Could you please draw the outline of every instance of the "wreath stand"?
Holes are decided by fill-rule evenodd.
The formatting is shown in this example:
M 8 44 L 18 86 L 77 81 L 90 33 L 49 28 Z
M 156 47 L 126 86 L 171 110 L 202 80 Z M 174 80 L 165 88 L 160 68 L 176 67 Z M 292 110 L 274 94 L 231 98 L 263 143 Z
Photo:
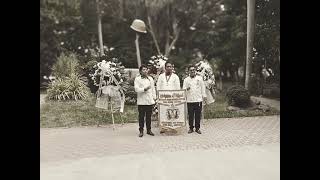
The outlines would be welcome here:
M 97 96 L 96 105 L 94 105 L 98 108 L 101 108 L 106 110 L 105 116 L 106 118 L 108 110 L 110 113 L 111 111 L 111 115 L 113 126 L 113 130 L 115 130 L 114 113 L 114 109 L 113 105 L 114 101 L 112 97 L 106 94 L 103 94 L 102 91 L 102 84 L 100 83 L 99 86 L 99 88 L 97 92 Z M 121 125 L 125 124 L 124 123 L 123 119 L 121 115 L 121 106 L 123 107 L 124 107 L 124 103 L 123 105 L 125 99 L 124 94 L 120 92 L 120 99 L 121 105 L 120 104 L 119 114 L 121 121 Z M 103 96 L 108 96 L 103 98 L 107 98 L 107 100 L 103 103 L 105 104 L 100 104 L 100 98 Z M 111 73 L 112 78 L 114 78 L 116 83 L 117 87 L 119 87 L 119 83 L 118 82 Z M 97 121 L 97 127 L 100 127 L 99 121 Z M 101 83 L 103 79 L 103 77 L 102 75 L 100 81 Z M 109 103 L 110 105 L 110 111 L 109 108 Z

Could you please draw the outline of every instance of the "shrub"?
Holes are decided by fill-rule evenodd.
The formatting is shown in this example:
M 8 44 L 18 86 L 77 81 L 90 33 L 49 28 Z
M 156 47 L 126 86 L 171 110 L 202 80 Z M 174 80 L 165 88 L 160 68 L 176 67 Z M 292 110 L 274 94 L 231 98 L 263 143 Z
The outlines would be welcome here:
M 63 79 L 59 77 L 57 79 L 49 84 L 47 91 L 47 97 L 48 99 L 59 100 L 65 100 L 70 98 L 68 94 L 69 94 L 68 87 L 64 79 Z
M 238 85 L 234 85 L 236 86 L 231 86 L 227 91 L 226 95 L 227 99 L 229 105 L 240 107 L 248 107 L 250 104 L 250 96 L 249 91 L 244 88 L 245 87 Z
M 87 79 L 83 76 L 78 75 L 80 74 L 74 73 L 67 77 L 66 78 L 66 83 L 68 87 L 68 89 L 70 93 L 71 99 L 77 100 L 80 99 L 86 99 L 88 98 L 90 94 L 90 90 L 89 89 L 86 85 L 87 83 Z
M 62 78 L 58 77 L 56 80 L 49 84 L 48 90 L 47 91 L 47 95 L 48 99 L 57 100 L 77 100 L 86 99 L 88 98 L 90 94 L 90 90 L 89 89 L 86 85 L 84 77 L 76 73 L 72 73 L 70 76 Z
M 74 53 L 70 53 L 69 55 L 62 53 L 58 58 L 57 62 L 53 65 L 52 71 L 54 76 L 62 78 L 65 77 L 69 76 L 71 74 L 79 72 L 79 63 L 77 58 L 75 54 Z
M 134 79 L 130 79 L 132 80 L 129 80 L 129 86 L 125 94 L 126 98 L 125 100 L 125 104 L 130 105 L 136 105 L 137 99 L 137 94 L 134 89 Z
M 85 72 L 85 76 L 89 79 L 88 82 L 88 87 L 89 87 L 91 92 L 94 93 L 98 90 L 98 88 L 95 84 L 94 86 L 94 82 L 91 78 L 90 74 L 93 74 L 95 72 L 94 65 L 95 65 L 99 62 L 95 60 L 90 60 L 92 61 L 88 61 L 83 67 L 83 68 Z

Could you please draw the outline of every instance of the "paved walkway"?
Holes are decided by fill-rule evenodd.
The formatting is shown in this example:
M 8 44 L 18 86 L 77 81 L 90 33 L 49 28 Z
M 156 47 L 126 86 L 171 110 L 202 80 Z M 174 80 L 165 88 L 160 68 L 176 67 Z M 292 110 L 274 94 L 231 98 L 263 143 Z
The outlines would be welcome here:
M 116 126 L 116 130 L 112 130 L 111 125 L 98 128 L 94 127 L 40 129 L 40 171 L 42 180 L 58 179 L 63 180 L 86 180 L 111 179 L 168 180 L 175 179 L 234 180 L 280 180 L 280 116 L 265 116 L 263 117 L 228 118 L 209 120 L 203 120 L 201 129 L 203 134 L 187 134 L 186 129 L 177 135 L 160 135 L 158 129 L 154 128 L 155 137 L 146 135 L 142 138 L 137 137 L 138 133 L 138 125 L 134 123 Z

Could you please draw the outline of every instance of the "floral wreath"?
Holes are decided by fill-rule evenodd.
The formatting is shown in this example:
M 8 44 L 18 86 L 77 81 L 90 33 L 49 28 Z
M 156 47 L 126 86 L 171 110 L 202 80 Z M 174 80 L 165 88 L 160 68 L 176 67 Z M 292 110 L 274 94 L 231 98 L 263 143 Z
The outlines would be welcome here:
M 149 61 L 149 65 L 150 65 L 156 68 L 158 72 L 159 71 L 165 70 L 165 64 L 168 59 L 168 58 L 161 54 L 160 55 L 152 56 L 150 60 Z
M 195 64 L 195 65 L 197 69 L 197 75 L 200 75 L 202 77 L 207 89 L 213 89 L 215 86 L 215 78 L 212 67 L 211 66 L 208 62 L 207 60 L 201 60 L 201 61 Z
M 98 97 L 100 95 L 99 93 L 101 89 L 105 86 L 110 86 L 108 85 L 116 86 L 118 87 L 122 97 L 123 97 L 129 86 L 129 83 L 125 80 L 127 79 L 127 75 L 125 74 L 124 69 L 125 67 L 120 64 L 123 64 L 117 60 L 119 59 L 115 58 L 111 58 L 109 61 L 103 60 L 99 62 L 93 66 L 94 72 L 95 73 L 89 74 L 89 75 L 93 81 L 95 86 L 99 86 L 99 90 L 97 92 Z

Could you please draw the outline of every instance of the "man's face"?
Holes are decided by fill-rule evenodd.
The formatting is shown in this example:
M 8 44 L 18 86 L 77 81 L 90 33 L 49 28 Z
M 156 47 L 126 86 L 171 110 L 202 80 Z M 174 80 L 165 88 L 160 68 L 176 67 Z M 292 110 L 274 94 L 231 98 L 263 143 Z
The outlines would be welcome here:
M 196 71 L 195 67 L 190 67 L 189 70 L 190 76 L 193 77 L 196 75 Z
M 144 67 L 143 67 L 141 71 L 141 75 L 143 76 L 147 76 L 148 70 L 148 68 Z
M 166 72 L 168 73 L 172 73 L 173 67 L 171 63 L 167 63 L 165 67 Z

